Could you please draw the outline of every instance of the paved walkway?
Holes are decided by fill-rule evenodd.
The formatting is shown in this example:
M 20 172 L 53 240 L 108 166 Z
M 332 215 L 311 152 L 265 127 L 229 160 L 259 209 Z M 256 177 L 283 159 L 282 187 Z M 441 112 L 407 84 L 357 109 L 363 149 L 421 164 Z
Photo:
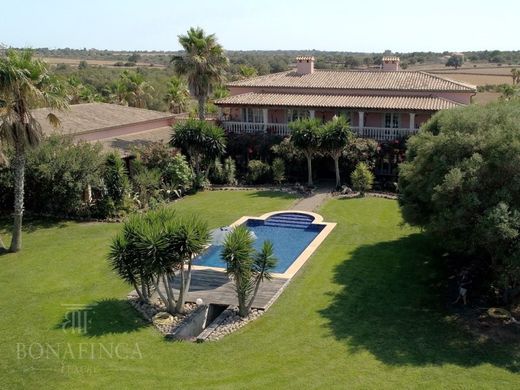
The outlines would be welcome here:
M 319 207 L 328 199 L 331 197 L 331 189 L 327 187 L 321 187 L 317 188 L 311 196 L 303 198 L 296 202 L 290 209 L 312 212 L 316 212 Z

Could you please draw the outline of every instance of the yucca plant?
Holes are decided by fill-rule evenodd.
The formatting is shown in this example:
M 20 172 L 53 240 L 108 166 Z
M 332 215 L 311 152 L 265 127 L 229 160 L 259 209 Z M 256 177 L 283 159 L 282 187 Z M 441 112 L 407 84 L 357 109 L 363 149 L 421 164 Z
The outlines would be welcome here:
M 190 287 L 192 271 L 192 262 L 196 254 L 200 253 L 209 245 L 211 237 L 209 228 L 207 223 L 195 215 L 179 219 L 175 229 L 171 233 L 168 238 L 170 242 L 172 251 L 177 254 L 179 262 L 180 285 L 179 290 L 179 294 L 176 306 L 176 312 L 184 313 L 184 308 L 185 300 Z
M 246 226 L 240 225 L 228 234 L 224 243 L 221 256 L 226 263 L 226 269 L 227 273 L 233 280 L 235 284 L 235 290 L 237 294 L 239 314 L 242 317 L 246 317 L 249 313 L 262 281 L 271 279 L 271 270 L 276 266 L 277 261 L 274 257 L 273 252 L 273 244 L 269 241 L 265 241 L 261 252 L 255 254 L 253 245 L 254 239 L 251 233 Z

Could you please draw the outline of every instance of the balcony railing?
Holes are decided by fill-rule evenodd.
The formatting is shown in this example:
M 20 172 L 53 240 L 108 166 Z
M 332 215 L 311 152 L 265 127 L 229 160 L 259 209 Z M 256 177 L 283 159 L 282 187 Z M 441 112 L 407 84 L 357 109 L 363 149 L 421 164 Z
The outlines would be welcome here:
M 230 121 L 225 121 L 221 123 L 226 131 L 236 133 L 268 133 L 282 136 L 286 136 L 290 134 L 290 130 L 287 123 L 254 123 Z M 380 141 L 390 141 L 402 138 L 404 138 L 417 133 L 419 129 L 399 128 L 364 127 L 363 128 L 355 127 L 351 127 L 351 130 L 361 137 L 374 139 Z
M 399 128 L 393 128 L 371 127 L 365 127 L 361 128 L 357 127 L 351 127 L 351 130 L 356 133 L 359 137 L 368 138 L 374 139 L 380 141 L 390 141 L 402 138 L 405 138 L 417 133 L 419 129 Z
M 268 133 L 283 136 L 289 135 L 290 131 L 287 124 L 279 123 L 252 123 L 246 122 L 224 121 L 222 124 L 225 130 L 229 132 L 238 133 Z

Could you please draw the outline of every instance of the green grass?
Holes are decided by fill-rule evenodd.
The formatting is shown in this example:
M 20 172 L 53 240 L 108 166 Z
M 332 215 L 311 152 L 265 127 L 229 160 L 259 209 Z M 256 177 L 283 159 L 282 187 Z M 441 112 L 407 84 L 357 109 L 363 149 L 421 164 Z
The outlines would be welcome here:
M 266 315 L 217 343 L 196 344 L 167 342 L 149 326 L 145 325 L 124 300 L 128 288 L 110 272 L 104 259 L 111 236 L 118 230 L 117 224 L 48 223 L 44 226 L 29 223 L 23 252 L 1 256 L 0 284 L 2 291 L 0 326 L 0 388 L 207 388 L 346 388 L 401 388 L 405 387 L 470 388 L 515 388 L 520 382 L 518 349 L 513 346 L 501 348 L 476 342 L 449 320 L 442 308 L 439 285 L 443 275 L 433 260 L 428 239 L 414 230 L 402 227 L 397 205 L 393 200 L 370 199 L 332 200 L 320 210 L 327 220 L 338 222 L 338 226 Z M 254 215 L 287 207 L 294 199 L 270 193 L 240 192 L 212 192 L 199 194 L 175 204 L 180 212 L 197 212 L 209 218 L 214 226 L 230 223 L 245 214 Z M 17 343 L 41 343 L 70 345 L 77 353 L 80 343 L 126 346 L 129 353 L 138 344 L 143 359 L 81 359 L 75 358 L 17 359 Z M 95 305 L 88 313 L 91 322 L 83 335 L 61 326 L 70 308 L 62 304 Z

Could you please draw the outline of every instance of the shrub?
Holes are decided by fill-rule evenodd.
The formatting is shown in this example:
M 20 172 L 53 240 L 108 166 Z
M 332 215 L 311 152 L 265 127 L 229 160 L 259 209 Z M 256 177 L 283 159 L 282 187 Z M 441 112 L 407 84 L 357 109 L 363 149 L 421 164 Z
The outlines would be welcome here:
M 354 190 L 358 191 L 362 194 L 371 189 L 373 184 L 374 178 L 373 174 L 365 163 L 361 162 L 356 165 L 356 167 L 351 175 L 351 180 Z
M 264 183 L 269 181 L 270 168 L 269 164 L 263 162 L 259 160 L 251 160 L 248 165 L 248 169 L 247 180 L 250 183 L 255 184 Z
M 139 170 L 140 171 L 131 178 L 137 195 L 137 201 L 140 208 L 149 208 L 151 201 L 153 206 L 160 196 L 159 190 L 161 186 L 161 172 L 157 169 L 149 169 L 144 167 Z
M 30 151 L 27 156 L 26 179 L 26 206 L 29 211 L 74 216 L 88 214 L 90 206 L 85 198 L 85 192 L 90 186 L 96 188 L 101 186 L 102 169 L 104 161 L 101 145 L 84 142 L 74 142 L 72 138 L 61 135 L 54 135 L 45 139 L 38 148 Z
M 186 159 L 182 154 L 178 153 L 168 161 L 163 171 L 161 171 L 164 183 L 168 189 L 175 192 L 179 197 L 184 192 L 189 191 L 193 186 L 193 172 Z
M 179 196 L 183 193 L 188 191 L 193 187 L 194 177 L 193 172 L 186 159 L 182 154 L 174 150 L 162 143 L 153 143 L 134 148 L 133 152 L 136 154 L 136 160 L 132 163 L 138 172 L 140 168 L 137 166 L 143 166 L 149 169 L 155 169 L 159 171 L 161 176 L 161 185 L 167 192 L 175 194 L 175 196 Z
M 212 169 L 210 177 L 210 181 L 215 184 L 227 184 L 232 185 L 236 184 L 236 165 L 234 160 L 230 157 L 225 159 L 223 165 L 218 158 L 216 159 Z
M 129 183 L 127 174 L 124 163 L 120 156 L 115 153 L 110 153 L 106 159 L 104 170 L 103 179 L 107 194 L 106 194 L 109 199 L 111 199 L 115 209 L 120 208 L 124 203 L 125 198 L 128 194 L 129 188 Z
M 404 218 L 408 223 L 423 227 L 432 234 L 443 247 L 469 260 L 472 266 L 483 260 L 487 262 L 494 280 L 506 297 L 520 286 L 520 173 L 520 104 L 516 102 L 502 102 L 485 106 L 470 106 L 459 109 L 440 112 L 433 116 L 420 133 L 408 140 L 407 162 L 400 165 L 399 187 L 401 192 L 400 203 Z
M 272 171 L 273 181 L 278 184 L 281 184 L 285 179 L 285 162 L 280 158 L 276 158 L 273 160 L 272 167 Z

